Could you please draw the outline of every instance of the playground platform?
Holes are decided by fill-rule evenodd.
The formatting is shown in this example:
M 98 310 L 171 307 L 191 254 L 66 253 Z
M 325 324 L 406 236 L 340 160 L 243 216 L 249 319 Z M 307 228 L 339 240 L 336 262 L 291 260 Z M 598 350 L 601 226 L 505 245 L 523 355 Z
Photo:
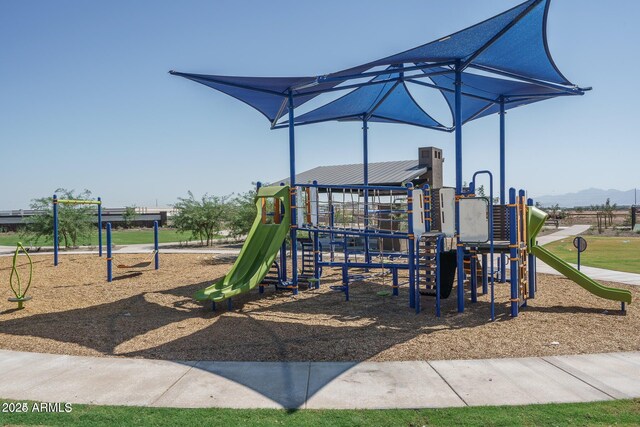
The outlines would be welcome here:
M 514 405 L 571 402 L 587 402 L 640 397 L 640 352 L 613 353 L 509 359 L 391 362 L 228 362 L 194 361 L 176 362 L 141 359 L 110 358 L 57 355 L 0 350 L 0 398 L 8 399 L 87 404 L 195 408 L 219 407 L 238 408 L 329 408 L 342 409 L 427 408 L 492 405 Z M 28 375 L 16 366 L 29 366 Z

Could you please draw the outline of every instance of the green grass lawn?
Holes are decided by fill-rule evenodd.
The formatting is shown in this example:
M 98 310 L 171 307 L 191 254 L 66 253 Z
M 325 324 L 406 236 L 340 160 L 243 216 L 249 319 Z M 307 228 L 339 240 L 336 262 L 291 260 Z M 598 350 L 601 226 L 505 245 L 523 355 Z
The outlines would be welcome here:
M 626 237 L 583 236 L 587 242 L 587 247 L 586 251 L 581 253 L 581 265 L 634 273 L 640 273 L 640 238 Z M 557 256 L 565 261 L 575 264 L 577 263 L 577 252 L 573 245 L 573 236 L 565 239 L 543 246 Z
M 640 425 L 640 399 L 589 403 L 490 407 L 471 407 L 440 409 L 402 410 L 303 410 L 295 411 L 273 410 L 189 409 L 150 408 L 73 405 L 71 413 L 0 413 L 0 424 L 10 425 L 101 426 L 179 426 L 183 425 L 196 426 L 314 426 L 440 426 L 543 426 L 586 425 L 590 426 L 609 425 Z
M 153 229 L 143 229 L 123 230 L 117 229 L 112 232 L 113 243 L 117 245 L 153 243 Z M 159 243 L 183 242 L 188 240 L 190 234 L 180 234 L 177 230 L 170 228 L 159 228 Z M 21 240 L 18 233 L 6 232 L 8 233 L 0 233 L 0 245 L 11 246 L 15 246 L 17 242 Z M 81 242 L 94 246 L 98 245 L 98 235 L 97 230 L 91 237 L 91 242 Z M 46 241 L 40 240 L 37 246 L 52 246 L 52 238 Z M 103 244 L 106 244 L 106 232 L 103 232 Z M 30 242 L 22 241 L 23 245 L 29 245 Z

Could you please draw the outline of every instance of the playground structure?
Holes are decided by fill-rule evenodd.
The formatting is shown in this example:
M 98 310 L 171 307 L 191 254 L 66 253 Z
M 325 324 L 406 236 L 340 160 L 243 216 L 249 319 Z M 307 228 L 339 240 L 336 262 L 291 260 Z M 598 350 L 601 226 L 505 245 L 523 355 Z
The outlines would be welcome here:
M 158 221 L 154 221 L 153 231 L 154 241 L 154 249 L 149 256 L 147 260 L 134 264 L 116 263 L 116 267 L 122 269 L 141 269 L 150 266 L 153 260 L 155 270 L 159 270 L 159 242 Z M 106 259 L 107 263 L 107 281 L 112 283 L 113 277 L 113 263 L 115 259 L 112 253 L 112 224 L 107 222 L 106 227 L 107 251 L 107 255 Z
M 102 202 L 100 197 L 95 200 L 65 199 L 58 199 L 56 194 L 54 194 L 52 199 L 53 209 L 53 231 L 54 253 L 54 266 L 57 266 L 59 262 L 59 235 L 58 231 L 59 225 L 59 216 L 58 207 L 60 204 L 79 205 L 97 205 L 97 213 L 98 219 L 97 223 L 98 229 L 98 253 L 99 257 L 102 257 Z
M 451 269 L 443 269 L 443 255 L 455 251 L 457 274 L 457 310 L 463 313 L 465 306 L 465 288 L 470 287 L 472 302 L 476 302 L 479 277 L 485 294 L 491 286 L 491 318 L 495 319 L 493 291 L 496 282 L 511 282 L 510 313 L 514 318 L 536 293 L 535 266 L 538 257 L 589 291 L 601 297 L 621 302 L 623 311 L 631 296 L 630 292 L 601 286 L 538 246 L 534 241 L 547 215 L 533 207 L 524 190 L 510 189 L 507 203 L 505 115 L 507 109 L 561 96 L 580 96 L 590 89 L 571 84 L 553 64 L 546 42 L 546 21 L 550 0 L 529 0 L 505 12 L 466 29 L 410 50 L 345 70 L 316 77 L 235 77 L 171 72 L 232 96 L 255 108 L 269 119 L 272 129 L 288 128 L 290 172 L 288 210 L 281 199 L 272 215 L 289 218 L 290 251 L 285 250 L 283 233 L 277 233 L 281 262 L 273 264 L 275 276 L 266 277 L 276 257 L 271 244 L 268 250 L 250 250 L 255 245 L 263 249 L 262 234 L 253 229 L 229 277 L 196 295 L 199 300 L 222 301 L 267 281 L 297 293 L 299 285 L 306 282 L 309 287 L 319 287 L 322 267 L 342 268 L 343 284 L 334 288 L 349 297 L 349 281 L 378 269 L 383 276 L 389 272 L 393 277 L 393 291 L 396 295 L 399 287 L 398 270 L 407 270 L 410 307 L 419 313 L 421 293 L 434 293 L 438 316 L 444 277 L 452 277 Z M 402 123 L 455 134 L 455 189 L 371 186 L 368 181 L 368 126 L 369 122 Z M 295 126 L 334 120 L 361 122 L 363 131 L 363 185 L 300 184 L 296 182 L 295 151 Z M 493 205 L 493 175 L 488 171 L 477 171 L 468 189 L 463 188 L 462 155 L 462 128 L 464 123 L 495 113 L 500 115 L 500 139 L 499 204 Z M 448 127 L 435 120 L 418 105 L 407 89 L 408 83 L 439 90 L 452 111 L 453 126 Z M 296 117 L 294 110 L 320 94 L 346 89 L 354 89 L 340 98 Z M 474 191 L 477 174 L 489 175 L 490 199 L 476 197 Z M 258 200 L 278 192 L 277 186 L 258 190 Z M 362 249 L 354 250 L 348 246 L 358 237 L 362 242 Z M 254 226 L 267 218 L 259 211 Z M 298 263 L 299 245 L 302 250 L 302 270 Z M 500 253 L 498 267 L 494 266 L 495 253 Z M 385 250 L 385 239 L 393 242 L 390 249 Z M 360 270 L 358 275 L 349 275 L 350 268 Z M 505 277 L 508 257 L 510 278 Z M 385 201 L 375 202 L 376 197 L 387 197 Z M 447 249 L 445 243 L 448 238 L 453 240 Z
M 31 285 L 33 276 L 33 262 L 28 252 L 19 241 L 18 242 L 12 258 L 12 266 L 9 280 L 9 284 L 14 297 L 7 298 L 11 302 L 15 302 L 18 304 L 17 309 L 20 310 L 24 308 L 24 302 L 31 300 L 31 297 L 26 295 Z M 29 275 L 24 288 L 22 286 L 23 282 L 21 279 L 17 266 L 17 261 L 19 253 L 23 253 L 27 258 L 29 269 Z

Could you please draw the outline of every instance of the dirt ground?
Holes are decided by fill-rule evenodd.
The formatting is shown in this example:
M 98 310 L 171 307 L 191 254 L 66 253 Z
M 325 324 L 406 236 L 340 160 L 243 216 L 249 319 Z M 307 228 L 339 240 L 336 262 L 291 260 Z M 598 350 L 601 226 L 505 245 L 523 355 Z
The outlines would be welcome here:
M 29 293 L 33 298 L 20 312 L 6 299 L 11 296 L 8 285 L 11 257 L 0 257 L 0 348 L 16 350 L 79 355 L 134 357 L 179 360 L 262 361 L 390 361 L 532 356 L 640 350 L 640 309 L 633 303 L 623 317 L 618 303 L 597 298 L 567 279 L 540 274 L 537 295 L 516 319 L 508 316 L 508 284 L 496 285 L 497 321 L 490 323 L 488 297 L 483 295 L 475 305 L 467 299 L 465 314 L 456 313 L 455 289 L 451 298 L 443 301 L 443 317 L 435 318 L 432 298 L 422 297 L 423 312 L 417 316 L 408 306 L 407 288 L 401 289 L 400 297 L 378 296 L 377 291 L 390 289 L 390 278 L 375 278 L 376 282 L 353 283 L 350 302 L 345 302 L 343 294 L 331 291 L 328 284 L 339 281 L 338 274 L 324 276 L 321 290 L 302 291 L 296 298 L 290 292 L 267 289 L 262 296 L 255 290 L 233 300 L 233 311 L 227 311 L 226 304 L 219 304 L 216 312 L 192 299 L 191 294 L 228 272 L 233 258 L 206 254 L 175 255 L 163 254 L 160 269 L 126 270 L 114 269 L 115 281 L 107 284 L 105 260 L 91 255 L 62 255 L 60 265 L 53 268 L 51 255 L 34 255 L 34 282 Z M 118 255 L 118 261 L 133 264 L 143 260 L 145 255 Z M 636 302 L 640 297 L 640 288 L 616 284 L 609 284 L 630 289 Z

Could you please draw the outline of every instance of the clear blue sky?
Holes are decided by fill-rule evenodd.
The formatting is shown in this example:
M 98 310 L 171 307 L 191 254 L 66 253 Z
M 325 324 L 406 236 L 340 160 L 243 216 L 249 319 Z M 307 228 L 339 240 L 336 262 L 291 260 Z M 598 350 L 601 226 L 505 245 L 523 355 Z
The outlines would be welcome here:
M 268 121 L 253 109 L 223 94 L 166 73 L 171 69 L 188 72 L 243 75 L 315 75 L 335 71 L 414 47 L 475 23 L 521 2 L 508 0 L 332 1 L 107 1 L 0 1 L 0 178 L 1 186 L 0 209 L 25 208 L 31 199 L 51 194 L 58 187 L 80 190 L 86 188 L 103 197 L 107 206 L 170 204 L 188 191 L 221 195 L 249 190 L 252 181 L 272 181 L 288 175 L 288 143 L 286 130 L 270 131 Z M 637 88 L 640 1 L 552 0 L 548 26 L 549 48 L 561 72 L 576 84 L 595 87 L 587 96 L 561 98 L 513 110 L 507 115 L 508 185 L 527 188 L 530 195 L 557 194 L 590 187 L 628 189 L 640 185 Z M 297 132 L 297 163 L 299 172 L 320 165 L 361 162 L 360 124 L 329 123 L 302 127 Z M 370 125 L 370 161 L 415 159 L 418 146 L 434 145 L 445 149 L 445 184 L 454 184 L 453 135 L 400 125 L 376 124 Z M 489 116 L 464 127 L 464 176 L 467 181 L 476 169 L 498 170 L 498 116 Z M 443 120 L 441 100 L 425 97 L 437 117 Z

